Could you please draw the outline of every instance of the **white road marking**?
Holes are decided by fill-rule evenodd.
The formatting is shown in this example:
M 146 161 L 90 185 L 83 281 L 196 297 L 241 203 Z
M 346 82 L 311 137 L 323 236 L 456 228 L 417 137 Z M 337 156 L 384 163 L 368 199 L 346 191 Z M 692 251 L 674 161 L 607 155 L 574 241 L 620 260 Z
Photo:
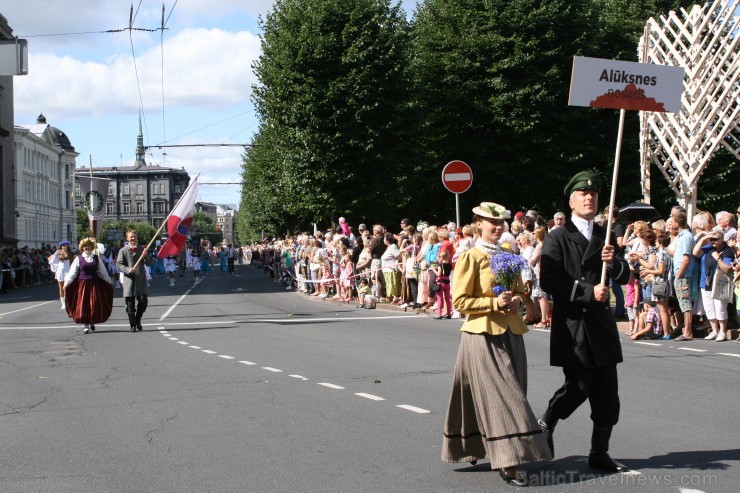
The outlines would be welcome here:
M 187 346 L 194 349 L 200 349 L 198 350 L 202 349 L 201 347 L 193 345 L 189 345 L 191 346 Z
M 379 401 L 384 401 L 385 399 L 381 397 L 370 394 L 364 393 L 355 393 L 355 395 L 372 400 Z
M 262 367 L 262 369 L 272 372 L 276 373 L 284 371 L 279 369 L 271 367 Z
M 397 407 L 417 413 L 422 414 L 427 414 L 431 412 L 431 411 L 413 406 L 409 405 L 398 405 L 395 407 Z
M 203 352 L 209 354 L 217 354 L 217 352 L 215 351 L 209 350 L 203 349 L 205 350 L 200 350 Z
M 728 353 L 718 353 L 716 354 L 723 355 L 736 357 L 740 357 L 740 354 Z
M 662 346 L 662 344 L 649 342 L 639 341 L 634 341 L 635 344 L 639 344 L 653 346 Z
M 685 488 L 678 488 L 679 493 L 706 493 L 702 490 L 693 489 Z
M 157 329 L 161 332 L 166 332 L 166 331 L 165 327 L 158 327 Z
M 682 347 L 676 348 L 680 350 L 681 350 L 697 352 L 706 352 L 707 350 L 692 348 Z
M 169 337 L 169 339 L 174 341 L 178 341 L 180 339 L 173 337 Z
M 344 387 L 339 386 L 334 384 L 323 382 L 322 383 L 318 383 L 318 385 L 324 386 L 330 388 L 338 390 L 344 390 Z
M 541 328 L 532 328 L 531 330 L 537 331 L 550 333 L 551 331 L 552 330 Z
M 306 381 L 310 380 L 306 377 L 300 376 L 302 375 L 293 374 L 288 376 L 290 377 L 305 381 Z
M 184 345 L 188 345 L 190 343 L 183 341 L 178 341 L 178 344 Z
M 640 471 L 636 470 L 629 470 L 624 472 L 623 472 L 620 474 L 631 476 L 638 476 L 643 474 Z
M 254 365 L 256 365 L 256 363 L 249 361 L 243 360 L 238 362 L 240 363 L 251 366 Z
M 35 308 L 51 303 L 58 301 L 59 300 L 51 300 L 53 301 L 49 301 L 24 308 L 8 312 L 2 313 L 0 313 L 0 317 L 11 314 L 16 313 Z
M 219 355 L 219 357 L 225 359 L 230 360 L 235 359 L 234 357 L 226 355 Z
M 185 299 L 192 289 L 192 287 L 186 291 L 159 319 L 161 321 L 165 319 L 174 309 L 181 302 Z

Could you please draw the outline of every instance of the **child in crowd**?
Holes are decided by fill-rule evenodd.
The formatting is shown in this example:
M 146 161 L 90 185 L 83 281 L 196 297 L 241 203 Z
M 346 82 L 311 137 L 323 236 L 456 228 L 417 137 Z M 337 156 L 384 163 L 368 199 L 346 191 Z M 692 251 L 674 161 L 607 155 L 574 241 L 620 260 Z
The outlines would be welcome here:
M 637 290 L 638 283 L 637 279 L 633 275 L 626 286 L 625 307 L 629 322 L 629 330 L 626 334 L 631 336 L 638 331 L 638 312 L 639 310 Z
M 655 339 L 660 338 L 663 334 L 663 329 L 661 321 L 660 313 L 654 300 L 646 300 L 644 304 L 646 309 L 640 316 L 640 326 L 644 328 L 631 335 L 631 340 L 648 339 Z
M 371 294 L 371 289 L 369 285 L 368 279 L 362 278 L 359 285 L 358 292 L 359 300 L 361 304 L 356 307 L 359 308 L 374 309 L 377 302 L 378 298 Z
M 448 251 L 444 250 L 438 253 L 438 262 L 434 268 L 436 276 L 436 283 L 440 285 L 436 295 L 437 316 L 433 317 L 436 319 L 450 319 L 452 314 L 452 308 L 450 291 L 450 275 L 452 268 L 450 261 L 450 256 Z M 445 314 L 442 313 L 446 307 Z
M 352 293 L 352 278 L 354 270 L 354 265 L 352 261 L 351 255 L 345 248 L 340 265 L 341 268 L 340 273 L 340 286 L 342 293 L 343 301 L 348 302 L 352 301 L 353 298 Z
M 332 273 L 332 269 L 325 257 L 321 257 L 318 259 L 319 265 L 319 278 L 321 279 L 320 288 L 319 286 L 320 291 L 319 298 L 327 298 L 334 282 L 334 278 Z

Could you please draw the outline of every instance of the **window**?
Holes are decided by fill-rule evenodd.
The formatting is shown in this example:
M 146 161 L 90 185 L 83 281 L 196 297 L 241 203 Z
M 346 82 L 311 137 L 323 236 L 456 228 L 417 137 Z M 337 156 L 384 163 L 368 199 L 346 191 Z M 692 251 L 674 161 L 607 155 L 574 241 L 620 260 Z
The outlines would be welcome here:
M 123 192 L 122 190 L 123 195 L 129 195 L 130 193 L 130 191 L 129 184 L 127 183 L 123 185 Z
M 114 214 L 115 210 L 114 211 L 115 204 L 112 202 L 107 202 L 106 205 L 106 213 L 109 214 Z
M 111 181 L 110 183 L 109 181 L 107 195 L 110 196 L 114 196 L 115 194 L 115 182 Z
M 178 184 L 177 183 L 174 187 L 174 193 L 180 193 L 181 191 L 181 186 Z
M 154 214 L 164 214 L 164 203 L 162 202 L 154 202 L 153 205 L 153 210 Z
M 143 206 L 143 202 L 136 202 L 136 210 L 138 214 L 144 213 L 143 212 L 144 208 Z
M 125 202 L 124 204 L 123 202 L 123 213 L 126 214 L 130 214 L 130 204 L 129 202 Z
M 137 184 L 137 192 L 135 192 L 139 195 L 142 195 L 143 193 L 143 185 L 141 184 Z
M 75 197 L 81 197 L 81 192 L 80 187 L 79 185 L 75 185 Z

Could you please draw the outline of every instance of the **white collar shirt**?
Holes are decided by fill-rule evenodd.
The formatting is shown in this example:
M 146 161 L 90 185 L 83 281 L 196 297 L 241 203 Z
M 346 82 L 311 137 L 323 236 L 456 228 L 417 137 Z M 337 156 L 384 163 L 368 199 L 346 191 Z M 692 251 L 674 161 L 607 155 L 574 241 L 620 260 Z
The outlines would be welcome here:
M 590 221 L 577 216 L 573 215 L 571 219 L 573 223 L 579 231 L 589 242 L 591 238 L 593 233 L 593 220 Z

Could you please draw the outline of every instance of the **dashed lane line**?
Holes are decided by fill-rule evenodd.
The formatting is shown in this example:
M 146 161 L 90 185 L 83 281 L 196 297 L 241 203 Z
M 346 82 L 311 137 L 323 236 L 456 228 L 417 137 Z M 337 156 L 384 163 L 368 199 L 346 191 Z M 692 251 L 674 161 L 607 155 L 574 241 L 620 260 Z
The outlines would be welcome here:
M 239 361 L 239 363 L 244 364 L 250 366 L 256 365 L 256 363 L 254 362 L 243 360 L 241 361 Z
M 201 349 L 203 349 L 200 346 L 190 345 L 187 347 L 200 350 Z
M 322 383 L 318 383 L 318 385 L 337 390 L 344 390 L 345 388 L 341 386 L 325 382 L 320 382 Z
M 188 345 L 190 343 L 183 341 L 178 341 L 178 344 L 184 345 Z
M 652 346 L 662 346 L 662 344 L 649 342 L 639 341 L 634 341 L 635 344 L 638 344 Z
M 364 393 L 355 393 L 355 395 L 368 399 L 378 401 L 385 401 L 385 399 L 381 397 L 370 394 Z
M 397 407 L 410 411 L 420 414 L 427 414 L 431 413 L 431 411 L 421 408 L 409 405 L 398 405 L 395 407 Z
M 707 350 L 694 348 L 683 347 L 679 347 L 676 349 L 680 350 L 696 352 L 707 352 Z
M 740 354 L 728 353 L 718 353 L 716 354 L 722 355 L 736 357 L 740 358 Z
M 304 381 L 308 381 L 309 380 L 308 378 L 297 374 L 289 375 L 289 377 L 290 377 Z
M 215 351 L 205 349 L 201 350 L 201 351 L 207 354 L 217 354 L 217 352 Z
M 262 367 L 262 369 L 275 373 L 279 373 L 283 371 L 283 370 L 271 367 Z
M 228 360 L 236 359 L 232 356 L 220 354 L 219 357 L 220 358 Z

